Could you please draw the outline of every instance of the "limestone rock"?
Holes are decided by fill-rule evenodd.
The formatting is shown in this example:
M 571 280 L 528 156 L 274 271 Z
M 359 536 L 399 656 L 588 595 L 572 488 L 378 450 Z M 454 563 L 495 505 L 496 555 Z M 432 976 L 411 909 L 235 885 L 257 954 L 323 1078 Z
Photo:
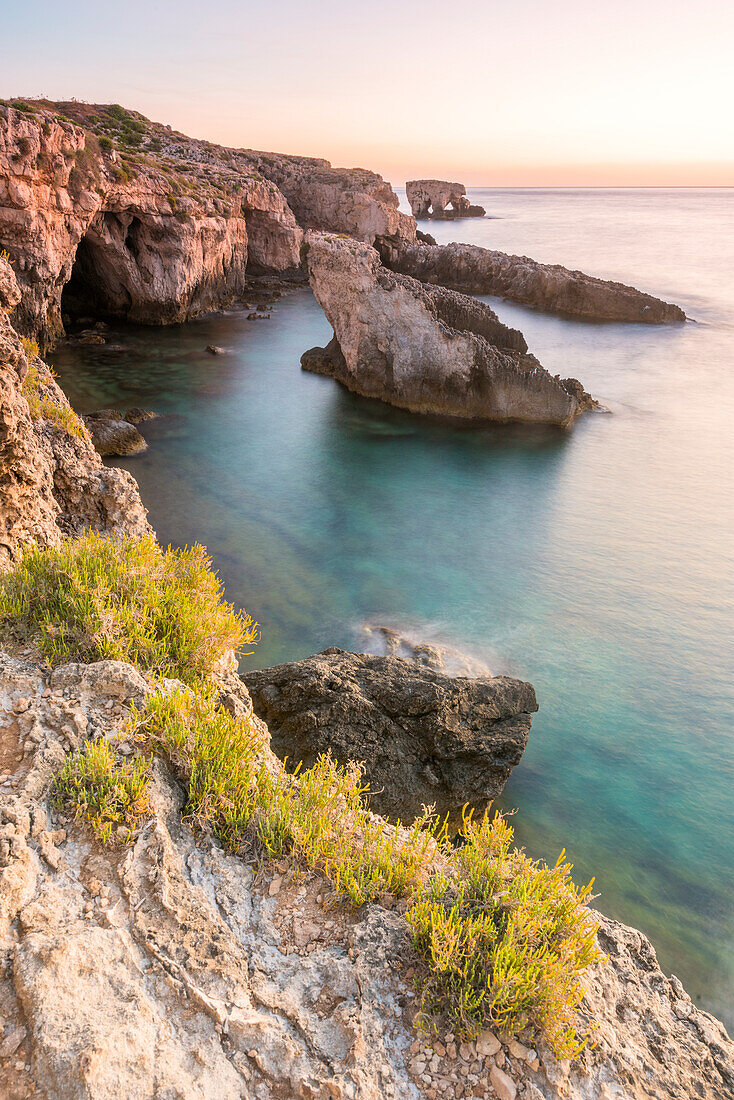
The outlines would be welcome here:
M 43 362 L 25 349 L 2 303 L 18 302 L 18 290 L 12 269 L 0 258 L 0 564 L 13 560 L 24 545 L 34 542 L 44 545 L 57 543 L 62 536 L 78 534 L 90 526 L 104 534 L 145 534 L 151 532 L 136 484 L 126 471 L 104 467 L 87 432 L 82 427 L 76 436 L 44 415 L 32 420 L 23 383 L 32 364 L 39 395 L 53 406 L 69 411 L 68 401 Z
M 526 257 L 515 256 L 469 244 L 432 245 L 416 243 L 397 247 L 387 244 L 382 246 L 382 257 L 391 269 L 429 283 L 434 283 L 471 293 L 493 295 L 515 301 L 547 312 L 599 321 L 613 321 L 652 324 L 682 322 L 687 318 L 681 309 L 627 285 L 594 277 L 556 265 L 543 264 Z
M 14 745 L 30 748 L 14 772 L 15 789 L 0 786 L 0 958 L 8 962 L 0 968 L 0 1094 L 52 1100 L 112 1100 L 160 1095 L 189 1100 L 375 1100 L 436 1096 L 423 1076 L 471 1091 L 469 1071 L 451 1039 L 427 1052 L 410 1026 L 413 991 L 395 966 L 414 965 L 403 917 L 374 903 L 352 912 L 322 905 L 325 881 L 315 873 L 255 875 L 249 864 L 224 852 L 208 834 L 194 835 L 181 819 L 184 793 L 160 761 L 153 766 L 151 796 L 154 815 L 129 848 L 101 846 L 79 822 L 55 829 L 57 812 L 50 799 L 52 785 L 69 749 L 97 730 L 113 739 L 131 702 L 142 708 L 151 688 L 133 667 L 116 661 L 61 666 L 49 676 L 43 669 L 0 653 L 0 746 L 7 761 Z M 538 1062 L 509 1065 L 494 1035 L 479 1036 L 476 1055 L 501 1062 L 494 1082 L 516 1084 L 518 1096 L 539 1100 L 734 1100 L 734 1046 L 718 1022 L 695 1007 L 677 980 L 663 975 L 648 940 L 634 930 L 601 917 L 600 945 L 610 958 L 590 971 L 583 1011 L 598 1019 L 597 1046 L 573 1065 L 556 1062 L 541 1043 Z M 42 854 L 53 834 L 62 861 L 54 868 Z M 227 690 L 247 708 L 247 692 L 230 677 Z
M 471 204 L 466 196 L 466 189 L 463 184 L 430 179 L 407 181 L 406 186 L 406 194 L 414 217 L 421 218 L 447 219 L 469 217 L 483 217 L 486 212 L 483 207 Z
M 465 803 L 484 804 L 499 795 L 525 748 L 536 703 L 532 685 L 504 677 L 484 678 L 447 677 L 418 662 L 394 656 L 357 655 L 333 648 L 306 659 L 247 674 L 244 679 L 257 713 L 269 727 L 274 752 L 294 763 L 313 764 L 319 755 L 330 750 L 339 762 L 361 761 L 371 790 L 370 803 L 374 811 L 407 820 L 418 815 L 423 805 L 436 804 L 439 814 L 456 813 Z
M 118 152 L 105 152 L 91 129 L 90 115 L 99 118 L 107 109 L 40 101 L 33 114 L 0 104 L 0 249 L 6 248 L 14 259 L 23 299 L 16 312 L 16 326 L 45 345 L 62 335 L 61 296 L 66 312 L 105 314 L 147 323 L 171 323 L 186 319 L 242 293 L 246 284 L 245 270 L 281 271 L 298 266 L 302 234 L 282 193 L 270 182 L 254 176 L 248 162 L 227 163 L 206 144 L 183 138 L 166 151 L 182 165 L 181 183 L 151 155 L 139 163 L 123 165 Z M 196 181 L 195 197 L 182 193 L 185 173 L 186 189 Z M 145 128 L 142 116 L 131 116 L 138 127 Z
M 303 368 L 330 374 L 354 392 L 414 411 L 467 419 L 534 422 L 568 426 L 581 410 L 578 397 L 528 354 L 523 334 L 502 324 L 490 307 L 468 296 L 427 285 L 384 269 L 375 250 L 356 241 L 312 232 L 307 235 L 309 277 L 314 294 L 334 329 L 335 339 L 325 352 L 309 352 L 302 362 Z

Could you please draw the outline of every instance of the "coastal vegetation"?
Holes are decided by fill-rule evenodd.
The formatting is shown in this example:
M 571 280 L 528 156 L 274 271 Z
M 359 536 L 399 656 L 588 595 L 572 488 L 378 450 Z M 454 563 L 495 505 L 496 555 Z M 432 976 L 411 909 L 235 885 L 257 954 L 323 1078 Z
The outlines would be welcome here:
M 82 437 L 84 429 L 78 417 L 68 404 L 60 403 L 54 400 L 44 392 L 44 378 L 35 361 L 39 353 L 39 344 L 35 341 L 23 337 L 22 344 L 28 363 L 28 369 L 22 384 L 22 393 L 28 405 L 30 415 L 33 420 L 46 420 L 73 436 Z M 50 368 L 45 366 L 45 370 L 50 372 Z
M 154 754 L 166 758 L 186 787 L 185 819 L 196 829 L 210 829 L 228 850 L 260 862 L 275 858 L 322 873 L 332 886 L 334 905 L 342 899 L 357 907 L 374 900 L 402 907 L 418 957 L 419 1026 L 428 1033 L 447 1020 L 460 1037 L 475 1038 L 484 1027 L 495 1026 L 506 1034 L 541 1033 L 558 1057 L 575 1057 L 589 1038 L 576 1032 L 575 1012 L 583 995 L 581 972 L 602 957 L 596 945 L 596 924 L 586 905 L 591 888 L 575 889 L 563 853 L 553 868 L 536 862 L 511 846 L 513 832 L 499 813 L 477 820 L 467 811 L 458 841 L 450 842 L 445 823 L 428 809 L 410 826 L 392 825 L 365 809 L 359 764 L 340 766 L 328 755 L 290 775 L 269 752 L 264 729 L 252 713 L 236 716 L 221 704 L 216 680 L 224 658 L 257 640 L 257 624 L 224 601 L 221 585 L 202 547 L 162 550 L 152 538 L 115 541 L 91 533 L 53 548 L 30 547 L 0 581 L 0 621 L 6 634 L 37 647 L 49 661 L 117 659 L 135 663 L 155 688 L 143 707 L 133 707 L 120 732 L 129 755 L 104 738 L 91 739 L 69 757 L 55 784 L 55 797 L 77 817 L 87 820 L 104 842 L 128 842 L 149 812 L 150 765 Z M 178 686 L 162 682 L 168 676 L 182 681 Z

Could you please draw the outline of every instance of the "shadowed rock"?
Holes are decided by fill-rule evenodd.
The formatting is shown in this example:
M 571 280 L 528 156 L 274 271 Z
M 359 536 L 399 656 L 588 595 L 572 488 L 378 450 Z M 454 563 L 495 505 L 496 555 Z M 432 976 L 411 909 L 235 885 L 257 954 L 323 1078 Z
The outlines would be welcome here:
M 370 803 L 374 811 L 409 820 L 419 814 L 423 804 L 435 804 L 441 814 L 457 812 L 467 802 L 482 805 L 498 796 L 526 747 L 532 714 L 538 708 L 532 685 L 505 677 L 479 678 L 447 677 L 419 662 L 393 656 L 359 655 L 332 648 L 312 657 L 243 676 L 257 713 L 269 726 L 273 750 L 281 757 L 311 765 L 321 753 L 331 751 L 339 762 L 362 761 L 371 790 Z
M 136 427 L 117 410 L 103 410 L 96 413 L 84 415 L 83 419 L 98 453 L 103 456 L 124 456 L 137 454 L 147 450 L 147 443 Z
M 473 298 L 394 273 L 382 266 L 376 250 L 354 240 L 309 232 L 307 260 L 311 286 L 336 335 L 327 349 L 312 349 L 301 358 L 304 369 L 332 375 L 352 391 L 413 411 L 468 419 L 531 422 L 568 426 L 587 404 L 581 404 L 576 387 L 550 375 L 528 351 L 523 334 L 503 324 L 489 306 Z
M 412 276 L 424 282 L 438 284 L 471 293 L 493 295 L 515 301 L 548 312 L 594 320 L 653 324 L 683 322 L 687 318 L 681 309 L 627 285 L 594 277 L 556 265 L 542 264 L 527 257 L 515 256 L 473 245 L 455 243 L 433 246 L 425 243 L 405 244 L 398 248 L 385 242 L 381 250 L 383 260 L 392 270 Z

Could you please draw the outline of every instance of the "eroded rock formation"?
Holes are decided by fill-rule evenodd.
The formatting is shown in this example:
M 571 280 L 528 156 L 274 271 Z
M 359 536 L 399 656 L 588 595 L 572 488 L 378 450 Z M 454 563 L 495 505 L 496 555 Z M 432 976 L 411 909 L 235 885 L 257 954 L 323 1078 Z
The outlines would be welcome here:
M 105 109 L 76 104 L 37 103 L 31 112 L 0 105 L 0 247 L 10 252 L 23 296 L 16 315 L 16 327 L 46 344 L 62 333 L 62 307 L 67 312 L 107 314 L 147 323 L 174 323 L 220 304 L 245 289 L 245 270 L 281 271 L 298 265 L 302 234 L 284 197 L 272 183 L 210 154 L 198 160 L 187 146 L 173 157 L 120 151 L 103 132 L 99 136 L 89 128 Z M 123 111 L 124 115 L 142 130 L 126 130 L 142 145 L 147 120 Z M 160 141 L 151 134 L 145 140 L 149 145 Z M 67 112 L 77 113 L 73 122 Z
M 574 387 L 549 374 L 527 350 L 523 334 L 502 324 L 490 308 L 470 297 L 396 274 L 383 267 L 376 250 L 356 241 L 311 232 L 307 236 L 307 263 L 312 290 L 336 333 L 330 347 L 309 352 L 301 360 L 305 369 L 332 375 L 354 392 L 414 411 L 470 419 L 546 423 L 566 426 L 583 410 Z
M 538 709 L 532 685 L 505 677 L 473 678 L 444 676 L 421 662 L 400 657 L 360 655 L 333 648 L 306 659 L 247 674 L 244 678 L 258 715 L 269 725 L 272 747 L 279 756 L 311 766 L 322 753 L 331 752 L 340 763 L 363 761 L 365 779 L 369 782 L 371 809 L 394 818 L 413 820 L 425 805 L 435 804 L 440 815 L 456 815 L 467 802 L 482 807 L 501 793 L 513 768 L 519 763 L 527 743 L 532 713 Z
M 9 312 L 20 305 L 21 295 L 11 267 L 0 257 L 0 566 L 15 558 L 22 547 L 28 543 L 55 544 L 62 536 L 75 535 L 90 527 L 108 534 L 146 534 L 150 529 L 135 481 L 126 471 L 104 467 L 85 428 L 74 419 L 65 396 L 46 367 L 29 345 L 24 346 L 10 320 Z M 28 398 L 35 399 L 35 418 L 31 416 Z M 71 417 L 73 432 L 64 426 L 64 417 Z
M 475 1043 L 458 1044 L 444 1031 L 424 1039 L 412 1029 L 416 1000 L 410 974 L 415 962 L 401 910 L 390 897 L 356 911 L 333 905 L 326 880 L 314 872 L 291 876 L 277 863 L 259 871 L 223 850 L 209 834 L 194 835 L 182 821 L 184 792 L 161 761 L 153 767 L 150 822 L 139 830 L 131 848 L 100 845 L 81 823 L 67 819 L 51 801 L 52 784 L 68 753 L 93 734 L 114 738 L 132 701 L 141 708 L 152 689 L 133 667 L 119 662 L 63 666 L 51 672 L 1 653 L 0 666 L 0 1094 L 13 1099 L 33 1095 L 42 1100 L 146 1100 L 158 1094 L 187 1100 L 371 1100 L 501 1095 L 531 1100 L 733 1100 L 733 1046 L 718 1022 L 694 1006 L 677 980 L 662 974 L 650 944 L 640 933 L 601 916 L 600 943 L 610 960 L 588 972 L 582 1016 L 597 1018 L 596 1045 L 572 1065 L 557 1061 L 546 1048 L 483 1031 Z M 228 705 L 246 709 L 250 701 L 233 678 L 226 685 Z
M 687 318 L 680 308 L 626 285 L 594 277 L 556 265 L 543 264 L 526 257 L 515 256 L 469 244 L 433 245 L 418 243 L 397 247 L 386 243 L 381 246 L 382 259 L 394 271 L 413 276 L 421 281 L 451 287 L 461 291 L 503 297 L 547 312 L 598 321 L 612 321 L 654 324 L 682 322 Z
M 414 217 L 421 219 L 425 218 L 446 219 L 469 217 L 482 217 L 487 212 L 482 206 L 471 204 L 466 196 L 466 189 L 463 184 L 437 180 L 414 180 L 406 182 L 406 194 Z

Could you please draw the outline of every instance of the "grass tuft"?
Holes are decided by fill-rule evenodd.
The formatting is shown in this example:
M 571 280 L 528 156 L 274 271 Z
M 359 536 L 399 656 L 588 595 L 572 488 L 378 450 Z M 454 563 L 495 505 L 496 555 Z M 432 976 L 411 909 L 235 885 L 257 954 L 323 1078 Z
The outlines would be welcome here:
M 64 805 L 77 817 L 85 817 L 104 844 L 113 841 L 129 842 L 135 830 L 149 811 L 148 796 L 149 781 L 148 770 L 149 761 L 138 753 L 130 759 L 119 762 L 105 737 L 86 741 L 83 748 L 68 758 L 56 782 L 54 798 L 57 805 Z
M 23 338 L 22 342 L 28 362 L 28 370 L 22 384 L 21 391 L 28 405 L 30 415 L 33 420 L 45 420 L 73 436 L 79 438 L 84 438 L 84 429 L 76 414 L 67 403 L 59 404 L 44 392 L 45 381 L 34 360 L 38 356 L 39 348 L 36 341 Z
M 339 896 L 346 896 L 357 906 L 385 894 L 402 897 L 428 872 L 443 832 L 427 814 L 408 829 L 394 828 L 365 809 L 358 765 L 338 766 L 330 756 L 321 757 L 313 767 L 291 775 L 265 758 L 263 736 L 253 718 L 234 717 L 216 703 L 215 693 L 193 693 L 183 690 L 169 692 L 161 689 L 148 700 L 143 714 L 133 708 L 129 730 L 143 749 L 164 754 L 188 783 L 187 817 L 194 825 L 209 825 L 229 850 L 263 858 L 291 857 L 327 875 Z
M 237 612 L 222 599 L 222 588 L 203 547 L 163 550 L 152 537 L 117 541 L 89 532 L 79 539 L 67 541 L 56 547 L 28 547 L 13 568 L 0 576 L 0 624 L 20 638 L 32 641 L 52 664 L 74 659 L 89 662 L 105 659 L 129 661 L 145 671 L 195 684 L 211 679 L 231 652 L 258 640 L 257 626 L 250 617 Z

